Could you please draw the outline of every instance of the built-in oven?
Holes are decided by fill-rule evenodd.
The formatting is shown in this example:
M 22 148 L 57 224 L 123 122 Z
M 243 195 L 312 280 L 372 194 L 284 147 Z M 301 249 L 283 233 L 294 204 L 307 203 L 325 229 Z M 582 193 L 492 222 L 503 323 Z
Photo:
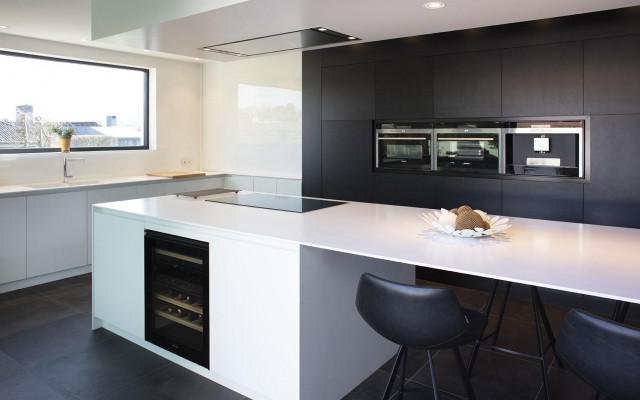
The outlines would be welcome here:
M 150 230 L 145 230 L 145 306 L 146 312 L 145 337 L 147 341 L 207 368 L 209 364 L 209 249 L 208 243 Z
M 472 173 L 486 173 L 493 174 L 502 173 L 500 160 L 502 145 L 502 124 L 498 122 L 467 122 L 463 123 L 437 123 L 435 127 L 435 156 L 433 162 L 433 170 Z
M 511 122 L 505 131 L 505 173 L 512 175 L 525 175 L 584 178 L 584 154 L 585 120 L 577 120 L 573 121 L 523 121 Z
M 431 123 L 377 123 L 375 133 L 375 168 L 381 170 L 420 171 L 428 171 L 432 169 L 432 157 L 433 129 Z

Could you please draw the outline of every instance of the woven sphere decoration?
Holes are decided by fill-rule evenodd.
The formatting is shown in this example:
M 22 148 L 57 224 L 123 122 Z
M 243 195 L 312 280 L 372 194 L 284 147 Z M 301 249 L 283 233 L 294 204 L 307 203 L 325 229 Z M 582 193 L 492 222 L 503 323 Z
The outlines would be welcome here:
M 459 230 L 480 228 L 487 229 L 490 227 L 488 225 L 479 214 L 472 210 L 470 211 L 460 212 L 456 220 L 456 224 L 455 229 Z
M 473 208 L 468 205 L 461 205 L 457 210 L 457 211 L 459 215 L 465 212 L 469 211 L 473 211 Z
M 457 215 L 458 215 L 458 209 L 456 208 L 452 208 L 454 209 L 450 209 L 449 211 L 454 214 Z

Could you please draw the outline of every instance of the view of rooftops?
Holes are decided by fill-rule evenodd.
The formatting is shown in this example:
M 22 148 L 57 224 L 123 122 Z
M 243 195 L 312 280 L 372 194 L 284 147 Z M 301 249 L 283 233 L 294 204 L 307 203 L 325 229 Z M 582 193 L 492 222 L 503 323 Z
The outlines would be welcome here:
M 24 56 L 20 54 L 0 53 L 0 85 L 2 92 L 0 99 L 0 151 L 39 151 L 59 148 L 59 138 L 51 129 L 57 127 L 74 129 L 71 146 L 75 148 L 131 148 L 146 146 L 146 133 L 147 70 L 74 62 L 63 60 Z

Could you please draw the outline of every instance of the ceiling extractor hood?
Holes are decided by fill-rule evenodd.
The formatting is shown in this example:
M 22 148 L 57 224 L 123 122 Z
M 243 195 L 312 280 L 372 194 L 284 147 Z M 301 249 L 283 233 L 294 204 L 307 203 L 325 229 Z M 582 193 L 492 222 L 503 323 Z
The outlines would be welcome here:
M 202 47 L 200 50 L 241 57 L 267 54 L 290 50 L 301 49 L 312 47 L 359 40 L 359 38 L 321 27 L 307 29 L 277 34 L 231 42 Z

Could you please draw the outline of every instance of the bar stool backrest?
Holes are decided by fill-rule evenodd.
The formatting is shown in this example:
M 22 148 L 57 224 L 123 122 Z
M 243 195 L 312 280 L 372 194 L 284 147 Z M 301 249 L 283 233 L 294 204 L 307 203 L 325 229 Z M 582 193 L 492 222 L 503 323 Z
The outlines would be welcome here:
M 564 321 L 556 344 L 558 354 L 567 367 L 595 389 L 611 398 L 621 400 L 640 400 L 640 330 L 631 328 L 624 325 L 577 310 L 571 310 L 567 315 Z
M 356 305 L 359 312 L 365 321 L 382 336 L 397 344 L 408 347 L 429 349 L 437 347 L 464 333 L 467 328 L 468 324 L 455 294 L 451 289 L 414 286 L 392 282 L 366 273 L 361 276 L 357 292 Z

